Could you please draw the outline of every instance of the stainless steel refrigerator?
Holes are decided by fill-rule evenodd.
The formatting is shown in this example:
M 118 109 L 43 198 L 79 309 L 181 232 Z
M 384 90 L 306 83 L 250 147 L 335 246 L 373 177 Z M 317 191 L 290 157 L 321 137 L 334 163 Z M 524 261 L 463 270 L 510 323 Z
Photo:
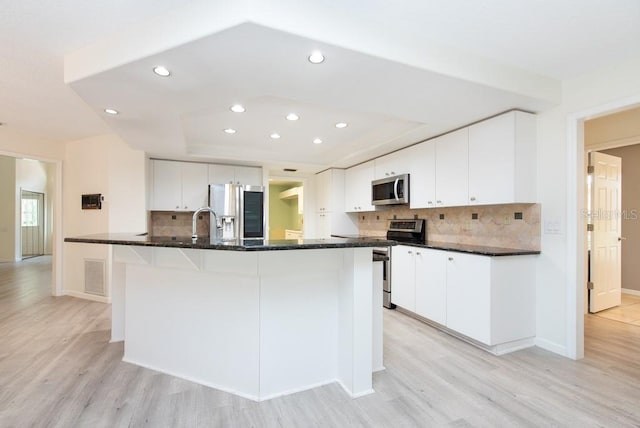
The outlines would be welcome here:
M 210 232 L 210 236 L 220 238 L 224 240 L 247 239 L 264 239 L 265 226 L 264 215 L 264 187 L 228 183 L 224 184 L 209 184 L 209 205 L 217 215 L 217 223 L 212 217 Z

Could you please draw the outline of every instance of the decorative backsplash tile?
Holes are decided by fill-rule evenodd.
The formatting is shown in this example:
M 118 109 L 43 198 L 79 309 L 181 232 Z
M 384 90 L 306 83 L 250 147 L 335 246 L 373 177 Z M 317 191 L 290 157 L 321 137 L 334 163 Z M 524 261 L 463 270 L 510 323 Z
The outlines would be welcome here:
M 148 224 L 150 225 L 148 233 L 155 236 L 191 236 L 192 230 L 192 212 L 149 211 L 149 217 Z M 209 213 L 203 213 L 197 223 L 197 234 L 204 237 L 209 236 L 210 217 Z
M 388 227 L 388 220 L 395 218 L 402 219 L 425 218 L 427 227 L 427 240 L 433 242 L 452 242 L 471 245 L 477 245 L 534 250 L 540 250 L 541 218 L 541 204 L 507 204 L 497 205 L 440 208 L 418 209 L 413 210 L 403 206 L 382 207 L 374 212 L 358 213 L 359 234 L 367 236 L 384 236 Z

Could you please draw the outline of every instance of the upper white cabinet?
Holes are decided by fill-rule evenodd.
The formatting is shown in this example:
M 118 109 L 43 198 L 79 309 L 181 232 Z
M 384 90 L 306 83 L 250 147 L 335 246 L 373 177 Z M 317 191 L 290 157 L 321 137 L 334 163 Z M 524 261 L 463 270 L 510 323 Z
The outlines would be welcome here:
M 344 170 L 334 169 L 329 169 L 316 175 L 316 211 L 321 212 L 344 212 Z
M 262 168 L 258 167 L 239 166 L 216 164 L 208 164 L 208 178 L 209 184 L 218 184 L 233 183 L 249 185 L 262 186 Z
M 409 169 L 408 163 L 409 159 L 406 150 L 401 150 L 399 151 L 393 152 L 378 158 L 374 159 L 374 177 L 377 179 L 408 173 Z
M 449 206 L 460 206 L 468 204 L 469 166 L 468 139 L 468 128 L 464 128 L 457 131 L 443 135 L 431 141 L 435 143 L 435 157 L 436 189 L 435 193 L 436 207 Z
M 344 170 L 338 169 L 330 169 L 320 173 L 315 176 L 315 183 L 316 223 L 315 238 L 328 238 L 333 234 L 356 234 L 358 231 L 357 222 L 346 213 L 344 208 L 345 198 L 345 174 Z
M 194 211 L 199 208 L 207 205 L 208 196 L 207 169 L 207 164 L 158 160 L 152 160 L 153 193 L 151 210 L 166 211 Z
M 532 114 L 517 111 L 513 111 L 470 126 L 468 143 L 469 157 L 469 204 L 497 204 L 536 201 L 536 171 L 535 167 L 536 151 L 536 117 Z
M 345 172 L 345 211 L 350 212 L 374 211 L 375 207 L 371 203 L 371 183 L 374 178 L 374 162 L 371 161 L 349 168 Z
M 410 179 L 410 208 L 432 208 L 436 206 L 436 168 L 435 164 L 436 160 L 435 151 L 436 144 L 432 140 L 424 143 L 418 144 L 405 149 L 408 156 L 408 160 Z

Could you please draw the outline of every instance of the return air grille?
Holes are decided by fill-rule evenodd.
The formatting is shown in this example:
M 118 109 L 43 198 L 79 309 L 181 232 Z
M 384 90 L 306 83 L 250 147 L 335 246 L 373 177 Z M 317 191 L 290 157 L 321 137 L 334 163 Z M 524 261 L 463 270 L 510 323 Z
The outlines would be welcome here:
M 105 296 L 105 264 L 104 260 L 94 259 L 84 259 L 84 272 L 85 276 L 84 287 L 84 291 L 87 293 L 101 296 Z

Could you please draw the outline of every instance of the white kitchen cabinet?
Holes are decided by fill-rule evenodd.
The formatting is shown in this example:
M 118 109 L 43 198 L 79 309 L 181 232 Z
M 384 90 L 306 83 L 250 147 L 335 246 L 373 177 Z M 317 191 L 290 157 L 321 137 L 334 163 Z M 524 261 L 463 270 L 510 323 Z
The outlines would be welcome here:
M 344 170 L 340 169 L 329 169 L 316 175 L 316 211 L 321 212 L 344 212 L 344 189 L 345 185 Z
M 374 178 L 374 161 L 369 161 L 345 170 L 345 201 L 344 205 L 347 212 L 375 211 L 375 207 L 371 203 L 371 183 Z
M 446 326 L 455 331 L 486 344 L 491 344 L 491 282 L 491 258 L 482 256 L 458 253 L 451 253 L 447 256 L 446 273 L 447 292 L 446 307 Z
M 399 245 L 392 248 L 392 303 L 445 327 L 449 332 L 462 335 L 484 345 L 489 351 L 500 354 L 532 345 L 535 332 L 535 255 L 501 256 L 487 256 L 408 246 Z
M 207 205 L 208 194 L 207 177 L 207 165 L 198 163 L 182 162 L 159 160 L 152 160 L 153 193 L 151 209 L 159 211 L 194 211 L 199 208 Z
M 220 184 L 233 183 L 251 185 L 262 186 L 262 168 L 258 167 L 241 166 L 217 164 L 209 164 L 208 169 L 208 178 L 209 184 Z
M 181 163 L 177 162 L 158 160 L 151 160 L 153 191 L 151 202 L 151 210 L 168 211 L 180 210 L 182 205 L 182 168 Z
M 410 208 L 414 209 L 421 208 L 431 208 L 436 207 L 436 144 L 432 140 L 409 147 L 406 150 L 408 157 L 408 163 L 410 178 Z
M 317 238 L 328 238 L 332 235 L 349 235 L 358 233 L 357 219 L 348 215 L 344 210 L 345 194 L 345 178 L 344 170 L 338 169 L 330 169 L 320 173 L 315 176 L 316 225 L 316 232 L 315 234 Z
M 409 165 L 409 158 L 406 150 L 401 150 L 379 157 L 374 160 L 374 178 L 379 179 L 404 174 L 409 173 L 408 163 Z
M 533 114 L 516 111 L 513 111 L 469 126 L 469 204 L 498 204 L 536 201 L 536 161 L 536 118 Z
M 415 253 L 417 248 L 401 245 L 392 247 L 391 279 L 392 287 L 391 300 L 393 304 L 413 312 L 416 312 L 416 271 L 415 267 L 416 261 Z
M 415 248 L 415 312 L 419 315 L 443 325 L 447 324 L 447 274 L 446 267 L 447 252 L 438 250 Z
M 242 166 L 235 166 L 235 183 L 246 185 L 261 186 L 263 185 L 262 168 L 258 167 Z
M 331 213 L 327 212 L 321 212 L 316 214 L 316 234 L 315 238 L 320 239 L 327 239 L 331 237 L 332 230 L 331 223 L 332 218 Z
M 461 206 L 468 205 L 469 167 L 468 128 L 464 128 L 444 135 L 432 140 L 435 144 L 436 188 L 436 207 L 455 206 Z
M 492 352 L 503 353 L 532 345 L 535 334 L 535 256 L 528 255 L 491 257 L 478 255 L 448 252 L 446 269 L 447 283 L 446 327 L 491 347 Z

